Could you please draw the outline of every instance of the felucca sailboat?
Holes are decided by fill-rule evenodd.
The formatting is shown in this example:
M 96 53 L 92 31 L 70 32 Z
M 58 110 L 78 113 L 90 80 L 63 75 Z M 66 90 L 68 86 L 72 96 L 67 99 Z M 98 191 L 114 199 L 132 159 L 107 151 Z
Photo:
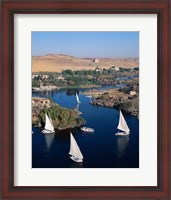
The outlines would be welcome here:
M 83 156 L 78 145 L 71 132 L 70 133 L 70 149 L 69 153 L 71 156 L 70 157 L 73 161 L 81 163 L 83 162 Z
M 120 109 L 120 114 L 119 121 L 117 129 L 121 130 L 122 132 L 117 131 L 119 132 L 114 135 L 118 136 L 125 136 L 130 134 L 130 130 L 128 126 L 122 113 Z
M 44 130 L 43 129 L 42 133 L 54 133 L 55 132 L 53 124 L 51 118 L 49 118 L 47 114 L 45 114 L 46 118 Z
M 78 94 L 76 92 L 76 97 L 77 103 L 81 103 L 79 99 Z

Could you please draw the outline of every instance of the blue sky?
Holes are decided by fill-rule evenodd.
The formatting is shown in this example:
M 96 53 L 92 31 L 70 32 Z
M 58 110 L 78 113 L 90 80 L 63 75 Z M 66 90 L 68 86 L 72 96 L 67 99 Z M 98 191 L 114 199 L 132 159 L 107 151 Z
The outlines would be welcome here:
M 63 54 L 70 55 L 76 57 L 94 57 L 101 58 L 99 57 L 118 58 L 139 58 L 139 32 L 32 32 L 32 55 L 37 56 L 49 54 Z

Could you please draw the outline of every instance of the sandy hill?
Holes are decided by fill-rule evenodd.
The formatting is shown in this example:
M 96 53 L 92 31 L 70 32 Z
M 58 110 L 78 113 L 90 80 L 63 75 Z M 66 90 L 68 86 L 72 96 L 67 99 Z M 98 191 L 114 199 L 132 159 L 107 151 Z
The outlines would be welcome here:
M 113 66 L 129 68 L 138 67 L 139 65 L 139 60 L 136 58 L 117 59 L 111 58 L 98 58 L 98 61 L 100 62 L 95 62 L 95 58 L 78 58 L 67 55 L 57 54 L 48 54 L 44 56 L 33 56 L 32 59 L 32 71 L 35 72 L 45 71 L 54 72 L 61 72 L 61 71 L 66 69 L 79 70 L 85 69 L 88 70 L 94 70 L 97 66 L 100 68 L 105 68 L 107 69 Z

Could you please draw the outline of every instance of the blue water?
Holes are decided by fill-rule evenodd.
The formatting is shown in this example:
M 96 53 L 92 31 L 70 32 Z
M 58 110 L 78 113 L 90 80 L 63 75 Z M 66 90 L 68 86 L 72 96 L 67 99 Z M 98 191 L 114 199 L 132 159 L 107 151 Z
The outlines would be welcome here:
M 124 137 L 114 136 L 117 131 L 117 127 L 119 118 L 119 111 L 113 108 L 106 108 L 98 106 L 94 106 L 90 104 L 90 98 L 87 98 L 85 95 L 81 94 L 79 90 L 67 89 L 69 90 L 61 90 L 54 92 L 45 92 L 33 93 L 32 96 L 47 97 L 51 97 L 53 101 L 54 101 L 64 107 L 71 108 L 75 108 L 78 106 L 76 102 L 75 93 L 79 93 L 79 97 L 81 102 L 79 105 L 79 110 L 84 114 L 80 115 L 87 121 L 86 126 L 94 128 L 95 132 L 92 134 L 82 132 L 78 127 L 72 130 L 73 135 L 77 142 L 79 146 L 84 157 L 84 160 L 82 165 L 75 163 L 70 159 L 68 154 L 70 147 L 70 131 L 58 131 L 53 135 L 42 134 L 40 128 L 33 127 L 32 142 L 32 168 L 68 168 L 72 167 L 95 168 L 139 168 L 139 120 L 133 116 L 123 113 L 128 125 L 130 129 L 130 135 Z
M 129 76 L 119 77 L 115 79 L 117 80 L 131 80 L 132 79 L 140 77 L 137 75 L 133 75 L 135 76 Z

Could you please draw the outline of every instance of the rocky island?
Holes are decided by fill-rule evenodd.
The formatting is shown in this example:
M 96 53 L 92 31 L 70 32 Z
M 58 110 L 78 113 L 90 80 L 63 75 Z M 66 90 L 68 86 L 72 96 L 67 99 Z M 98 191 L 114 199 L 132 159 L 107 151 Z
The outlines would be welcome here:
M 77 111 L 66 108 L 64 108 L 54 102 L 50 99 L 49 98 L 45 98 L 35 97 L 36 98 L 32 98 L 32 124 L 36 126 L 41 127 L 43 128 L 45 124 L 45 113 L 47 113 L 51 118 L 55 129 L 59 130 L 63 130 L 71 128 L 79 127 L 84 124 L 85 124 L 85 120 L 79 116 L 79 112 L 78 114 Z
M 91 91 L 92 99 L 93 100 L 89 102 L 93 105 L 94 105 L 106 107 L 112 107 L 110 108 L 116 107 L 114 108 L 119 108 L 130 114 L 136 116 L 138 119 L 139 115 L 139 95 L 134 91 L 130 91 L 129 95 L 125 93 L 114 89 L 98 90 L 95 89 Z M 89 94 L 88 92 L 84 92 L 84 94 L 88 95 Z

